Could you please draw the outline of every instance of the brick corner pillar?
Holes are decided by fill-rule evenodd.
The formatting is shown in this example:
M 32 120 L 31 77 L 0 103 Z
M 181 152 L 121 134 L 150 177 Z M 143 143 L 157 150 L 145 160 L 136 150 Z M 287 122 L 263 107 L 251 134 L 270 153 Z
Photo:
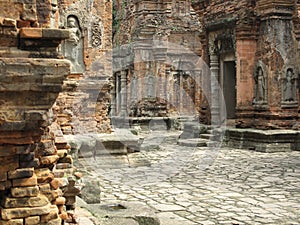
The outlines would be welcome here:
M 53 118 L 51 109 L 59 93 L 62 89 L 63 81 L 70 72 L 70 62 L 59 58 L 56 49 L 61 40 L 68 37 L 68 31 L 58 29 L 34 28 L 25 28 L 20 30 L 19 36 L 22 50 L 15 50 L 0 58 L 0 92 L 1 97 L 0 118 L 0 191 L 1 206 L 0 224 L 49 224 L 60 225 L 63 217 L 59 210 L 57 200 L 63 195 L 59 188 L 53 188 L 50 184 L 54 178 L 52 170 L 59 158 L 54 143 L 54 138 L 51 134 L 49 128 Z M 37 56 L 34 58 L 24 57 L 24 55 Z M 32 47 L 40 45 L 40 49 Z M 61 205 L 65 203 L 60 200 Z
M 264 0 L 257 1 L 257 14 L 260 18 L 259 25 L 259 31 L 255 65 L 254 72 L 255 83 L 254 104 L 254 114 L 256 119 L 254 122 L 256 128 L 267 129 L 291 129 L 295 125 L 298 116 L 299 98 L 299 91 L 297 87 L 298 79 L 298 74 L 297 45 L 295 35 L 293 31 L 293 16 L 296 10 L 296 3 L 292 0 L 283 1 L 277 0 L 268 1 Z M 265 96 L 262 101 L 261 91 L 265 91 Z M 259 78 L 259 73 L 263 74 L 264 78 Z M 265 84 L 262 87 L 261 83 Z

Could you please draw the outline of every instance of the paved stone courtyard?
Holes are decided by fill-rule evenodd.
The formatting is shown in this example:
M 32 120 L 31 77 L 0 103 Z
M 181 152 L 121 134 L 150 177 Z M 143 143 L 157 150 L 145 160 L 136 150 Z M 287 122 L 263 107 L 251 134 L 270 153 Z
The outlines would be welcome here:
M 143 150 L 139 153 L 134 153 L 128 156 L 105 156 L 94 158 L 80 159 L 80 164 L 84 165 L 90 176 L 100 183 L 100 196 L 94 196 L 100 198 L 101 204 L 108 204 L 124 202 L 143 202 L 153 209 L 159 218 L 162 225 L 167 224 L 177 225 L 208 224 L 300 224 L 300 152 L 268 153 L 261 153 L 248 150 L 242 150 L 226 148 L 190 147 L 184 147 L 176 145 L 176 137 L 180 134 L 175 132 L 171 133 L 152 132 L 145 135 Z

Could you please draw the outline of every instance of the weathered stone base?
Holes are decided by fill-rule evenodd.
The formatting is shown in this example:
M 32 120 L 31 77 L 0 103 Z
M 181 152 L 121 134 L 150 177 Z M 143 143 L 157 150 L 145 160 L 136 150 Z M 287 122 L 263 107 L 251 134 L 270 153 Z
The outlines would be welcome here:
M 104 225 L 159 225 L 161 224 L 158 218 L 153 210 L 146 205 L 141 203 L 133 202 L 123 202 L 119 204 L 104 205 L 98 204 L 87 204 L 82 200 L 78 197 L 77 201 L 80 207 L 85 208 L 90 211 L 94 215 L 95 215 L 100 222 Z
M 224 142 L 223 141 L 224 146 L 236 148 L 253 150 L 263 152 L 276 152 L 287 151 L 300 150 L 300 131 L 288 130 L 267 130 L 245 129 L 232 128 L 227 130 L 226 130 Z
M 166 130 L 182 130 L 185 123 L 194 122 L 194 124 L 199 124 L 199 122 L 195 121 L 195 117 L 189 116 L 181 116 L 175 117 L 177 116 L 155 117 L 117 117 L 115 116 L 111 118 L 112 127 L 117 128 L 124 128 L 128 129 L 133 128 L 137 126 L 146 131 L 151 130 L 155 131 Z
M 95 134 L 73 135 L 65 135 L 66 141 L 71 145 L 73 153 L 75 150 L 75 157 L 79 156 L 80 157 L 95 157 L 98 155 L 122 155 L 140 150 L 140 141 L 138 137 L 132 134 L 129 130 L 125 129 L 117 129 L 114 133 L 110 134 Z

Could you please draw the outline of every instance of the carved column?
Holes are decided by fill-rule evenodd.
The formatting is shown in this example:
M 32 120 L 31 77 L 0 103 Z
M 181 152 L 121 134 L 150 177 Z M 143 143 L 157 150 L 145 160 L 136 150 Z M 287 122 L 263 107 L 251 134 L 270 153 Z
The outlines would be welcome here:
M 219 125 L 220 123 L 220 112 L 219 85 L 219 81 L 218 83 L 219 77 L 219 62 L 217 54 L 211 50 L 210 59 L 211 80 L 211 121 L 212 125 Z
M 122 72 L 121 70 L 121 109 L 120 116 L 122 117 L 126 117 L 127 115 L 127 73 L 124 69 Z
M 110 113 L 111 115 L 109 116 L 113 117 L 111 116 L 116 116 L 116 79 L 115 74 L 112 79 L 113 86 L 111 92 L 111 109 Z

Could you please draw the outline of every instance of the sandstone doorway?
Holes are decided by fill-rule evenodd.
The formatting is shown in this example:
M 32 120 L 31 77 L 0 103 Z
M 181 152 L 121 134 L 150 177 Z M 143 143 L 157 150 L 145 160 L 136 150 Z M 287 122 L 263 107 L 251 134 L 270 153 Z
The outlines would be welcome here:
M 224 98 L 226 106 L 226 109 L 227 119 L 233 119 L 235 118 L 236 108 L 236 65 L 235 61 L 223 61 L 222 81 L 222 85 Z

